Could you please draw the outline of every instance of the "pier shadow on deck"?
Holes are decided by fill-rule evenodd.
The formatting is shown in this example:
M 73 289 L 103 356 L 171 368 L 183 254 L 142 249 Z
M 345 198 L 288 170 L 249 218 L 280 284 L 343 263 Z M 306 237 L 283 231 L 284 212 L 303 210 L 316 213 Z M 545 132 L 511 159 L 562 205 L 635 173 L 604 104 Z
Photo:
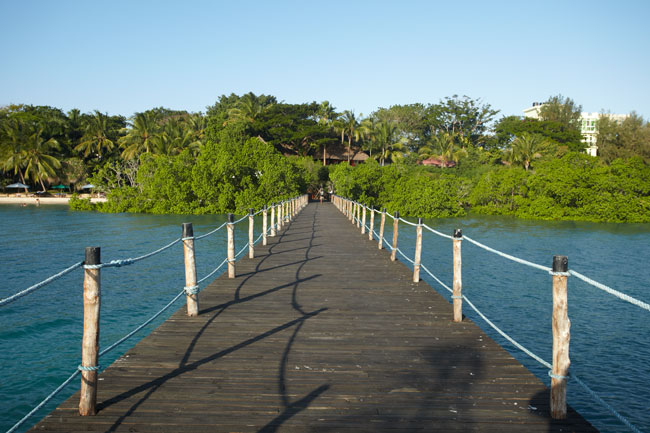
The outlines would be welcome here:
M 472 322 L 453 323 L 451 306 L 425 283 L 411 283 L 411 271 L 399 262 L 391 262 L 387 253 L 349 224 L 333 205 L 312 203 L 266 247 L 256 246 L 256 258 L 239 260 L 235 280 L 223 275 L 200 293 L 200 316 L 189 319 L 182 308 L 100 375 L 97 416 L 77 416 L 78 393 L 33 428 L 39 431 L 299 432 L 466 431 L 588 432 L 596 430 L 571 409 L 567 421 L 550 421 L 547 388 Z

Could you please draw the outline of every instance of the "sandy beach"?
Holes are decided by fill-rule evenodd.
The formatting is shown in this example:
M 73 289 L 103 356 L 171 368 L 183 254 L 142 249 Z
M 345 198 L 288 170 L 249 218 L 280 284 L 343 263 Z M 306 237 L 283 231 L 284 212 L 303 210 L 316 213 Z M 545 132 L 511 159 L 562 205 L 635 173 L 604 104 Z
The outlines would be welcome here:
M 67 204 L 69 200 L 69 197 L 41 197 L 9 195 L 0 195 L 0 204 L 9 204 L 20 205 L 24 204 L 31 205 L 37 205 L 37 201 L 38 199 L 41 205 L 54 204 Z M 92 203 L 105 202 L 107 198 L 100 198 L 90 197 L 86 195 L 81 195 L 80 198 L 90 198 Z

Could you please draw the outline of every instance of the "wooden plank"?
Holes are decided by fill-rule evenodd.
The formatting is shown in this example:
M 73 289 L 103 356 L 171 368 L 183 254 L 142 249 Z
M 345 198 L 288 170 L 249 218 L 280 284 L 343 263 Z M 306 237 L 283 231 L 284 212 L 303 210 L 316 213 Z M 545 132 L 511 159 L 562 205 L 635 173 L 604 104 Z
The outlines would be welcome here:
M 549 389 L 469 320 L 454 324 L 452 306 L 424 282 L 414 283 L 412 272 L 400 262 L 390 262 L 390 255 L 364 236 L 331 204 L 312 203 L 255 252 L 255 258 L 237 261 L 237 278 L 220 277 L 202 291 L 200 316 L 187 318 L 183 307 L 99 376 L 97 416 L 81 417 L 75 412 L 78 395 L 72 397 L 34 427 L 33 431 L 283 432 L 472 431 L 491 432 L 520 431 L 541 432 L 562 431 L 591 432 L 596 430 L 570 407 L 565 420 L 550 420 Z

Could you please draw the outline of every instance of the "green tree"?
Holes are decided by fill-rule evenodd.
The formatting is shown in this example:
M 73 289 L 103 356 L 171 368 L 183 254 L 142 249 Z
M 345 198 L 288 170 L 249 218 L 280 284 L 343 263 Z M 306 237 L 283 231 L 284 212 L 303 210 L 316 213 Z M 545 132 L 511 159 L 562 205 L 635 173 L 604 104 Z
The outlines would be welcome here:
M 358 137 L 359 131 L 358 132 L 359 122 L 353 111 L 345 110 L 340 119 L 341 137 L 347 136 L 348 141 L 347 150 L 348 162 L 349 164 L 352 154 L 351 150 L 352 142 L 353 138 Z
M 426 133 L 429 138 L 437 135 L 443 132 L 457 136 L 462 141 L 474 146 L 483 146 L 485 139 L 484 135 L 490 123 L 499 111 L 494 109 L 488 104 L 483 104 L 481 100 L 474 100 L 466 96 L 460 97 L 456 94 L 451 97 L 447 97 L 438 104 L 428 105 L 424 119 L 428 125 Z
M 332 106 L 329 101 L 323 101 L 319 106 L 317 111 L 316 118 L 319 124 L 325 127 L 328 132 L 333 130 L 335 120 L 337 119 L 338 115 L 335 110 L 335 107 Z M 326 157 L 326 148 L 329 140 L 322 140 L 323 152 L 323 166 L 327 166 Z
M 393 122 L 385 121 L 381 121 L 376 124 L 376 127 L 372 133 L 380 150 L 380 154 L 379 157 L 381 166 L 384 166 L 386 161 L 391 161 L 393 162 L 404 157 L 407 152 L 406 146 L 401 141 L 398 136 L 398 129 Z
M 520 116 L 507 116 L 499 120 L 495 126 L 495 133 L 492 139 L 488 141 L 488 148 L 504 149 L 509 147 L 516 137 L 524 133 L 540 135 L 554 142 L 559 146 L 566 146 L 569 151 L 579 151 L 583 150 L 585 146 L 582 142 L 582 135 L 579 130 L 572 128 L 565 124 L 557 121 L 545 120 L 541 120 L 530 118 L 523 118 Z
M 580 131 L 580 122 L 582 107 L 581 105 L 577 105 L 571 98 L 563 97 L 560 93 L 560 95 L 550 97 L 541 107 L 539 111 L 539 116 L 541 120 L 558 122 Z
M 120 144 L 123 148 L 122 154 L 122 158 L 127 159 L 135 159 L 141 154 L 151 152 L 154 148 L 154 142 L 153 138 L 160 132 L 160 127 L 159 118 L 154 111 L 146 111 L 141 113 L 136 113 L 133 118 L 131 126 L 126 135 L 119 140 Z
M 521 164 L 527 172 L 528 171 L 533 160 L 542 157 L 544 152 L 548 151 L 549 145 L 548 141 L 543 136 L 536 134 L 531 134 L 524 132 L 512 142 L 511 146 L 506 151 L 505 161 L 506 160 L 514 164 Z
M 80 140 L 79 144 L 75 148 L 76 151 L 82 153 L 85 159 L 94 158 L 99 160 L 107 153 L 113 150 L 115 146 L 114 141 L 110 138 L 111 134 L 110 127 L 110 120 L 108 115 L 95 110 L 94 114 L 85 119 L 84 133 Z
M 650 124 L 637 114 L 633 112 L 624 120 L 620 122 L 604 114 L 599 117 L 597 143 L 599 154 L 605 162 L 610 163 L 618 158 L 627 158 L 635 156 L 641 157 L 646 163 L 650 164 Z
M 224 123 L 235 122 L 240 122 L 252 124 L 256 121 L 256 119 L 277 102 L 276 98 L 272 96 L 262 95 L 258 96 L 251 92 L 242 96 L 227 112 L 227 119 Z
M 14 173 L 14 175 L 18 174 L 21 183 L 25 184 L 26 182 L 23 170 L 25 164 L 24 155 L 25 144 L 29 135 L 28 127 L 23 120 L 17 117 L 11 117 L 3 121 L 2 126 L 2 139 L 0 142 L 0 157 L 1 167 L 3 171 L 9 171 Z
M 42 130 L 38 129 L 28 136 L 23 149 L 23 163 L 25 167 L 25 177 L 41 183 L 42 191 L 47 191 L 43 180 L 57 175 L 57 169 L 61 168 L 61 163 L 52 153 L 59 148 L 58 142 L 53 138 L 45 139 L 42 134 Z

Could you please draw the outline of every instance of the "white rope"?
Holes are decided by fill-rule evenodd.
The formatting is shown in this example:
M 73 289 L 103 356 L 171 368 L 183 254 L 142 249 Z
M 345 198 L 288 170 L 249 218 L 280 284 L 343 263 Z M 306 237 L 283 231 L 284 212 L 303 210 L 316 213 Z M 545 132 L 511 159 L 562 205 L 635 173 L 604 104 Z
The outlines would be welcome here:
M 604 291 L 621 299 L 646 310 L 650 312 L 650 304 L 643 302 L 623 293 L 613 289 L 607 286 L 589 278 L 575 271 L 571 270 L 570 269 L 569 273 L 574 276 L 582 280 L 591 285 Z
M 396 249 L 402 256 L 402 257 L 412 264 L 415 265 L 415 262 L 412 260 L 407 256 L 398 248 Z
M 425 224 L 423 224 L 423 228 L 425 228 L 435 234 L 442 237 L 449 239 L 453 239 L 453 237 L 449 235 L 444 234 L 438 231 L 433 229 Z
M 38 283 L 33 285 L 28 288 L 9 297 L 4 299 L 0 300 L 0 306 L 10 303 L 40 288 L 59 278 L 76 269 L 82 266 L 84 262 L 80 262 L 71 266 L 56 274 L 51 276 L 44 280 Z
M 228 259 L 227 258 L 223 260 L 216 268 L 203 278 L 197 282 L 197 285 L 201 283 L 210 277 L 218 271 L 224 264 L 228 263 Z
M 423 270 L 438 282 L 440 285 L 451 293 L 453 293 L 453 290 L 449 287 L 446 285 L 439 279 L 427 269 L 425 265 L 421 264 L 421 269 Z
M 413 223 L 406 220 L 401 217 L 400 216 L 399 221 L 406 223 L 408 225 L 416 227 L 419 225 L 417 223 Z
M 111 351 L 113 349 L 136 333 L 150 323 L 161 314 L 165 311 L 185 293 L 186 293 L 184 288 L 179 294 L 174 297 L 171 301 L 158 312 L 152 316 L 147 320 L 125 336 L 120 339 L 99 353 L 100 357 Z
M 474 244 L 479 247 L 508 259 L 515 262 L 526 265 L 531 267 L 549 272 L 551 272 L 552 268 L 534 263 L 499 251 L 482 244 L 466 236 L 463 236 L 463 240 L 464 239 Z
M 639 429 L 619 413 L 610 405 L 604 401 L 601 397 L 588 387 L 584 382 L 574 375 L 570 376 L 573 379 L 599 403 L 607 409 L 623 423 L 635 433 L 642 433 Z
M 169 244 L 159 249 L 152 252 L 136 258 L 128 259 L 132 263 L 142 260 L 157 254 L 169 248 L 179 242 L 181 242 L 181 241 L 180 237 Z
M 237 224 L 242 221 L 248 218 L 248 214 L 245 215 L 241 218 L 240 219 L 233 222 L 232 224 Z
M 246 244 L 235 256 L 235 258 L 239 257 L 241 254 L 247 250 L 249 246 L 247 242 Z
M 67 379 L 40 403 L 27 414 L 5 433 L 12 433 L 18 429 L 23 423 L 46 404 L 54 397 L 74 379 L 80 372 L 78 369 Z
M 207 237 L 220 230 L 225 226 L 227 225 L 227 221 L 220 226 L 213 230 L 203 235 L 195 237 L 195 240 L 198 240 Z

